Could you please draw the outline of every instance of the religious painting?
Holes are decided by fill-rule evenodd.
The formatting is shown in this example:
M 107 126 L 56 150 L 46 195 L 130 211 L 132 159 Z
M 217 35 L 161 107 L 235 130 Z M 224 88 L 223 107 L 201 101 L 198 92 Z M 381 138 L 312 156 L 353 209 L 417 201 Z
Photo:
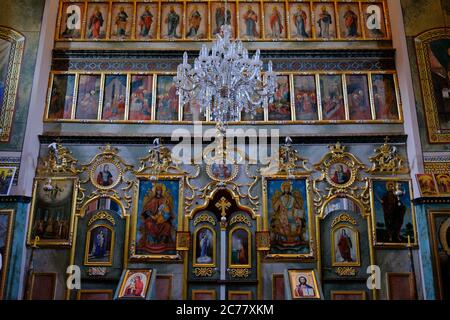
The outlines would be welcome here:
M 442 28 L 429 31 L 422 34 L 415 38 L 416 50 L 418 61 L 420 79 L 421 84 L 428 137 L 430 143 L 450 143 L 450 37 L 448 29 Z
M 134 21 L 134 3 L 119 2 L 121 3 L 112 3 L 111 28 L 110 30 L 111 34 L 111 39 L 115 40 L 119 40 L 130 39 L 131 37 L 133 21 Z
M 64 2 L 62 6 L 59 37 L 62 39 L 81 39 L 81 33 L 85 4 L 82 2 Z
M 124 120 L 125 114 L 126 101 L 127 85 L 127 75 L 105 75 L 105 86 L 103 96 L 103 101 L 102 120 Z
M 52 82 L 49 100 L 48 103 L 47 119 L 71 119 L 75 85 L 75 75 L 71 74 L 54 74 L 52 78 Z
M 265 112 L 263 107 L 261 106 L 262 107 L 257 107 L 255 110 L 255 114 L 248 112 L 247 113 L 244 108 L 242 111 L 241 116 L 241 121 L 251 122 L 260 121 L 264 121 L 265 117 Z
M 104 224 L 97 224 L 90 228 L 87 233 L 86 241 L 85 254 L 84 265 L 89 266 L 111 266 L 113 261 L 114 251 L 114 241 L 115 233 L 112 227 L 108 225 Z
M 380 246 L 403 248 L 410 244 L 416 247 L 417 243 L 417 232 L 415 223 L 414 208 L 412 204 L 412 193 L 410 180 L 404 180 L 392 178 L 381 178 L 371 180 L 371 192 L 372 214 L 374 233 L 374 244 Z
M 340 225 L 332 229 L 331 233 L 332 253 L 332 266 L 360 266 L 359 235 L 358 231 L 349 226 L 345 225 Z
M 431 210 L 427 212 L 428 218 L 428 225 L 430 226 L 430 230 L 432 253 L 436 282 L 436 299 L 449 301 L 450 295 L 450 288 L 449 275 L 448 271 L 450 270 L 450 210 L 448 209 L 436 210 Z
M 192 40 L 208 39 L 208 3 L 204 2 L 196 2 L 194 3 L 187 3 L 186 8 L 186 19 L 185 38 Z
M 270 237 L 270 246 L 269 257 L 280 258 L 302 258 L 311 257 L 312 252 L 310 244 L 311 233 L 310 207 L 310 203 L 308 193 L 308 182 L 307 177 L 298 177 L 289 180 L 284 177 L 264 178 L 264 194 L 263 199 L 269 227 Z
M 135 4 L 137 5 L 136 29 L 135 31 L 137 39 L 142 40 L 157 39 L 157 27 L 159 23 L 158 3 L 139 3 L 139 2 Z
M 75 118 L 82 120 L 96 120 L 98 117 L 100 91 L 101 75 L 80 75 L 79 78 L 76 109 Z
M 230 268 L 251 268 L 251 256 L 252 240 L 250 231 L 248 229 L 241 227 L 235 227 L 230 231 L 229 236 L 228 259 L 229 259 L 228 263 Z
M 302 120 L 307 121 L 314 120 L 318 120 L 316 81 L 314 75 L 294 75 L 294 95 L 295 117 L 296 120 Z
M 160 35 L 161 39 L 175 40 L 183 37 L 183 9 L 183 3 L 167 3 L 163 2 L 165 3 L 161 3 L 160 31 Z
M 367 75 L 362 75 L 355 74 L 351 75 L 345 75 L 346 83 L 347 93 L 349 112 L 350 120 L 372 120 L 372 114 L 369 93 L 368 79 Z
M 0 142 L 7 142 L 10 140 L 10 136 L 16 103 L 18 85 L 22 60 L 22 56 L 24 48 L 25 37 L 21 34 L 7 27 L 0 26 Z
M 312 26 L 311 9 L 309 3 L 289 2 L 289 16 L 290 20 L 288 21 L 289 31 L 289 35 L 290 39 L 308 39 L 312 38 Z
M 316 2 L 313 6 L 314 17 L 315 29 L 315 37 L 321 39 L 325 39 L 336 38 L 337 33 L 336 30 L 336 19 L 334 3 L 325 3 L 319 2 L 321 3 Z
M 113 188 L 121 181 L 122 175 L 122 171 L 119 163 L 114 162 L 112 161 L 106 160 L 98 162 L 94 165 L 90 172 L 90 178 L 91 182 L 96 188 L 103 189 L 109 189 Z
M 366 292 L 362 291 L 331 291 L 331 300 L 366 300 Z
M 119 291 L 117 295 L 117 299 L 145 299 L 147 295 L 151 280 L 152 270 L 127 270 L 122 278 Z
M 375 110 L 376 120 L 399 120 L 399 110 L 397 98 L 396 84 L 394 74 L 372 74 L 372 85 L 373 95 Z
M 215 36 L 216 34 L 220 34 L 221 30 L 221 26 L 226 24 L 231 26 L 232 30 L 232 37 L 236 39 L 236 16 L 237 18 L 236 9 L 236 3 L 232 2 L 228 2 L 226 9 L 224 2 L 210 2 L 211 8 L 210 17 L 211 15 L 211 22 L 210 27 L 212 36 Z
M 278 75 L 276 81 L 277 79 L 277 87 L 274 94 L 272 103 L 269 100 L 268 111 L 268 119 L 276 121 L 291 121 L 291 109 L 290 92 L 289 75 Z
M 256 2 L 239 2 L 239 37 L 243 40 L 252 40 L 261 38 L 261 8 L 260 3 Z
M 321 296 L 316 277 L 314 270 L 288 270 L 288 274 L 292 300 L 311 299 L 321 299 Z
M 215 300 L 216 298 L 216 291 L 214 290 L 192 290 L 192 300 L 202 300 L 206 301 L 211 300 Z
M 272 300 L 286 300 L 285 293 L 285 287 L 284 274 L 272 274 Z
M 228 299 L 226 300 L 251 300 L 252 298 L 252 292 L 250 291 L 243 291 L 233 290 L 229 290 L 228 293 Z
M 386 27 L 385 17 L 384 14 L 383 3 L 362 3 L 363 17 L 364 18 L 363 23 L 363 29 L 365 34 L 365 38 L 370 39 L 380 39 L 388 37 Z
M 239 166 L 233 163 L 227 163 L 227 161 L 216 161 L 211 164 L 208 164 L 206 168 L 206 172 L 207 174 L 212 180 L 217 181 L 226 182 L 235 179 L 238 174 L 239 170 Z
M 7 276 L 9 268 L 9 260 L 11 245 L 12 236 L 14 219 L 14 211 L 10 210 L 2 209 L 0 212 L 0 262 L 2 262 L 0 270 L 0 300 L 4 299 L 4 294 Z
M 179 98 L 177 94 L 177 90 L 175 85 L 173 81 L 173 75 L 157 75 L 157 89 L 156 110 L 155 119 L 162 121 L 178 121 L 179 102 Z
M 138 181 L 138 188 L 135 201 L 134 217 L 132 237 L 132 243 L 135 242 L 135 250 L 131 256 L 138 259 L 145 258 L 177 259 L 176 244 L 176 234 L 181 222 L 181 212 L 183 188 L 181 177 L 160 177 L 156 180 L 151 180 L 141 177 Z
M 346 120 L 346 115 L 343 94 L 342 79 L 342 75 L 320 75 L 320 87 L 322 110 L 322 116 L 323 120 Z
M 360 20 L 359 3 L 339 3 L 338 6 L 339 28 L 340 30 L 340 38 L 349 39 L 360 38 L 362 34 L 360 27 Z
M 86 33 L 85 38 L 87 39 L 94 40 L 105 39 L 107 32 L 107 26 L 109 7 L 109 3 L 99 2 L 88 2 L 86 25 L 85 32 Z
M 71 232 L 73 227 L 77 189 L 77 179 L 69 177 L 53 177 L 49 178 L 35 178 L 30 214 L 30 218 L 28 230 L 27 243 L 29 245 L 33 244 L 37 236 L 39 238 L 36 244 L 40 247 L 61 245 L 66 246 L 71 245 Z
M 202 110 L 200 104 L 195 100 L 184 104 L 183 109 L 183 121 L 206 121 L 206 117 L 204 111 L 202 113 Z
M 17 167 L 0 167 L 0 196 L 4 196 L 9 195 L 14 179 Z
M 416 178 L 419 186 L 421 196 L 423 197 L 432 196 L 437 196 L 438 194 L 438 189 L 437 189 L 435 180 L 433 174 L 416 174 Z
M 131 91 L 130 95 L 129 120 L 136 120 L 140 121 L 145 120 L 151 120 L 152 112 L 153 85 L 153 75 L 131 75 Z
M 450 174 L 444 173 L 446 174 L 434 174 L 435 179 L 438 190 L 440 195 L 450 195 Z
M 193 258 L 194 256 L 193 266 L 208 267 L 216 267 L 216 235 L 215 230 L 208 226 L 204 226 L 199 228 L 195 231 L 194 238 L 194 251 Z
M 274 2 L 264 2 L 264 38 L 268 39 L 276 40 L 288 37 L 287 36 L 286 17 L 285 12 L 286 12 L 284 3 Z

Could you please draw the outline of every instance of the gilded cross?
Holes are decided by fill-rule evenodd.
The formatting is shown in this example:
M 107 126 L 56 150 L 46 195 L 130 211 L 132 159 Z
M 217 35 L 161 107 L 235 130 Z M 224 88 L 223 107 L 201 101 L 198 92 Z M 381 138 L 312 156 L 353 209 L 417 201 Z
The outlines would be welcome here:
M 224 197 L 223 197 L 219 200 L 220 201 L 216 203 L 216 207 L 221 210 L 221 216 L 226 216 L 226 211 L 230 206 L 231 208 L 231 203 Z

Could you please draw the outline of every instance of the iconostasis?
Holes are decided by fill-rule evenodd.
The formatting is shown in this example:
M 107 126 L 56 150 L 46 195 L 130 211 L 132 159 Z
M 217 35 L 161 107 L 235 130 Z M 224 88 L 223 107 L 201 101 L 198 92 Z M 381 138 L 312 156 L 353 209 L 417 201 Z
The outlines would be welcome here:
M 386 1 L 314 1 L 228 1 L 158 1 L 60 1 L 44 117 L 44 133 L 39 137 L 40 150 L 27 229 L 28 260 L 24 285 L 29 299 L 277 299 L 370 299 L 423 298 L 421 272 L 418 265 L 419 237 L 427 228 L 428 222 L 417 223 L 409 168 L 403 113 Z M 249 143 L 219 152 L 220 156 L 230 157 L 231 163 L 179 163 L 169 156 L 176 142 L 169 140 L 174 129 L 183 128 L 192 132 L 194 121 L 212 129 L 215 125 L 197 104 L 181 106 L 172 81 L 184 50 L 197 52 L 202 44 L 212 42 L 223 23 L 232 25 L 235 38 L 241 39 L 250 51 L 260 49 L 263 61 L 271 59 L 279 77 L 274 99 L 252 119 L 243 112 L 240 121 L 229 124 L 234 128 L 279 129 L 282 140 L 289 135 L 295 142 L 282 145 L 272 155 L 272 161 L 265 164 L 247 164 L 235 159 L 248 159 Z M 66 288 L 67 266 L 79 266 L 81 288 Z M 376 264 L 382 270 L 378 290 L 367 288 L 368 267 Z M 194 157 L 216 157 L 207 147 Z M 165 144 L 149 145 L 159 136 Z M 439 225 L 441 217 L 437 215 L 434 224 Z

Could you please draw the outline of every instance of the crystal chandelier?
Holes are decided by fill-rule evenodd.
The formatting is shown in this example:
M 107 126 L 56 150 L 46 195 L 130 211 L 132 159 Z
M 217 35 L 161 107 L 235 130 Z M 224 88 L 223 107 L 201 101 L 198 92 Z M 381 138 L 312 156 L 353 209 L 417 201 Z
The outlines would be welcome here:
M 231 42 L 231 26 L 226 24 L 221 27 L 221 34 L 217 35 L 210 51 L 206 45 L 202 46 L 199 57 L 195 59 L 193 67 L 188 63 L 187 51 L 183 56 L 183 63 L 178 66 L 177 74 L 174 78 L 181 104 L 199 104 L 201 112 L 210 116 L 211 121 L 215 121 L 220 128 L 232 121 L 240 120 L 241 113 L 245 112 L 253 119 L 258 109 L 262 107 L 267 111 L 268 103 L 272 102 L 276 87 L 276 74 L 272 68 L 272 61 L 268 62 L 268 70 L 263 73 L 263 63 L 260 59 L 260 53 L 259 49 L 250 59 L 248 52 L 240 40 Z

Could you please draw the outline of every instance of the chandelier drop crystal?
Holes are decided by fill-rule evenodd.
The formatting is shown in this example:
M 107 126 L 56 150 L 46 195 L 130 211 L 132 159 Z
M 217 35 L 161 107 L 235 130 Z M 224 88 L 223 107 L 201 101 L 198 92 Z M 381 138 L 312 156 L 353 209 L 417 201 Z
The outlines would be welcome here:
M 272 102 L 276 87 L 276 74 L 272 68 L 272 61 L 268 62 L 268 70 L 263 73 L 263 63 L 260 59 L 260 53 L 259 49 L 251 58 L 240 40 L 231 42 L 231 26 L 226 24 L 221 27 L 221 35 L 217 34 L 210 51 L 206 45 L 202 46 L 199 56 L 194 61 L 193 68 L 188 62 L 187 51 L 183 56 L 183 63 L 178 66 L 177 74 L 174 78 L 181 104 L 198 104 L 202 113 L 210 116 L 211 121 L 216 121 L 220 127 L 230 122 L 239 120 L 243 111 L 253 119 L 260 107 L 267 109 L 268 103 Z

